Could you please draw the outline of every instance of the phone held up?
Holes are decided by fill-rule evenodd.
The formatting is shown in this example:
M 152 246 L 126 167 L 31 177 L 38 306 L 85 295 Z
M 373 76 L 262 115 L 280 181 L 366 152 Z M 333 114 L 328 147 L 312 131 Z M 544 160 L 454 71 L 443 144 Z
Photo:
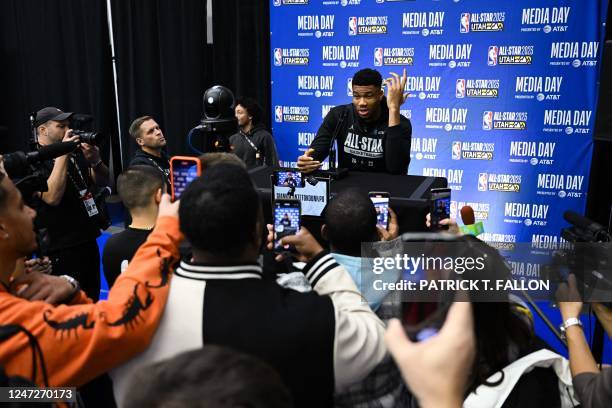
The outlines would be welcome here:
M 179 200 L 182 194 L 190 183 L 196 178 L 201 175 L 201 163 L 198 157 L 178 156 L 173 156 L 170 161 L 170 176 L 172 200 L 173 201 Z
M 439 188 L 435 189 L 431 189 L 430 204 L 431 229 L 434 231 L 448 229 L 448 226 L 440 225 L 439 222 L 444 219 L 450 218 L 451 196 L 451 192 L 450 188 Z
M 388 192 L 369 192 L 368 195 L 374 205 L 376 211 L 377 217 L 377 226 L 378 226 L 384 229 L 387 229 L 389 221 L 389 204 L 390 196 Z
M 281 243 L 281 239 L 290 235 L 294 235 L 300 230 L 301 222 L 301 204 L 299 200 L 291 199 L 278 199 L 274 201 L 273 211 L 274 229 L 275 236 L 274 245 L 274 252 L 295 252 L 295 248 L 288 246 L 283 246 Z

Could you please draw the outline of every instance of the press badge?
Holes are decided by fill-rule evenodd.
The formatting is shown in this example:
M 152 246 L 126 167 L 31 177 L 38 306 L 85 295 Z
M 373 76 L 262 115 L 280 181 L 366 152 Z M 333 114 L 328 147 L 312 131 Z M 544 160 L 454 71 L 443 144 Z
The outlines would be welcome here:
M 89 217 L 93 217 L 99 213 L 94 199 L 92 194 L 87 189 L 79 191 L 80 195 Z

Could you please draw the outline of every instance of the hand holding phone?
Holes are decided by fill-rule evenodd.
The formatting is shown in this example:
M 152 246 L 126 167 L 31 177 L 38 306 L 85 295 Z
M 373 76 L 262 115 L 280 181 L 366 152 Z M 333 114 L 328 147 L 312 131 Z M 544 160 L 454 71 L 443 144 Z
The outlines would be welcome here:
M 299 200 L 289 199 L 274 200 L 273 216 L 275 237 L 274 250 L 278 252 L 289 251 L 293 249 L 289 246 L 283 246 L 281 243 L 281 239 L 286 236 L 295 235 L 300 230 L 301 224 L 301 204 Z
M 201 163 L 198 157 L 178 156 L 173 156 L 170 161 L 170 178 L 172 194 L 172 201 L 178 200 L 187 187 L 193 180 L 201 175 Z
M 440 224 L 440 221 L 444 219 L 450 218 L 450 209 L 451 193 L 450 188 L 440 188 L 436 189 L 431 189 L 430 208 L 430 221 L 432 230 L 439 230 L 449 228 Z
M 381 228 L 387 230 L 389 223 L 389 192 L 369 192 L 368 196 L 369 196 L 375 208 L 377 216 L 377 226 Z

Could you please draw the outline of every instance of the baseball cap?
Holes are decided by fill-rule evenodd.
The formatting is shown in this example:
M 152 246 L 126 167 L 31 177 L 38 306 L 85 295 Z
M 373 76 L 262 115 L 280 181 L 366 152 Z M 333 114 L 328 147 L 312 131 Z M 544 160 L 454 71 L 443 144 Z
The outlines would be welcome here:
M 66 120 L 74 113 L 70 112 L 64 112 L 59 109 L 55 107 L 45 107 L 37 112 L 35 122 L 34 122 L 37 127 L 46 122 L 52 120 L 57 121 L 61 121 Z

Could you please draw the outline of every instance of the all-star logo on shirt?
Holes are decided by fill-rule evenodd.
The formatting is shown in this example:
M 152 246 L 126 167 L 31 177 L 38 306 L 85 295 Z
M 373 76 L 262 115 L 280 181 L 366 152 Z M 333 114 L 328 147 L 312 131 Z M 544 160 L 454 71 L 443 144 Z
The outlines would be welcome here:
M 348 131 L 347 136 L 344 142 L 344 151 L 348 154 L 359 157 L 366 158 L 375 158 L 379 159 L 383 158 L 383 138 L 385 131 L 375 130 L 366 135 L 363 135 L 355 132 L 355 131 L 352 125 Z

